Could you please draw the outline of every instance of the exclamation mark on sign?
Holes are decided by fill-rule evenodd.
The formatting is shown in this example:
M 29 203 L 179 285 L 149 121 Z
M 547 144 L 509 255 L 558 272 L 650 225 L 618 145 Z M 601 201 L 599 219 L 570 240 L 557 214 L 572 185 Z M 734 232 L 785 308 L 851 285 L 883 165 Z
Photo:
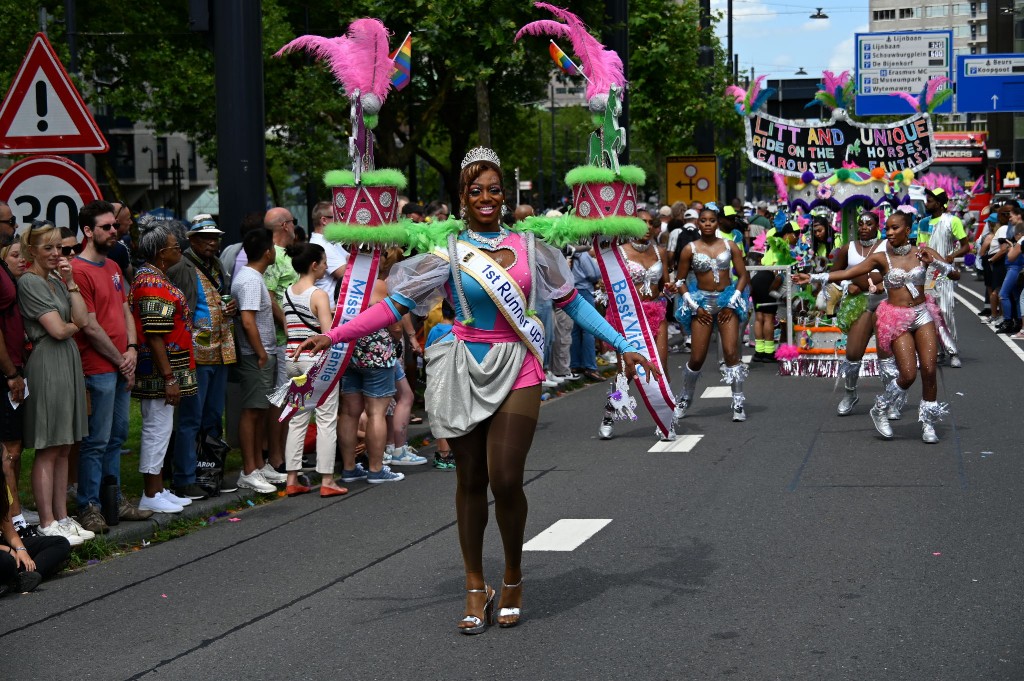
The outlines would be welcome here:
M 47 102 L 46 81 L 40 80 L 35 84 L 36 104 L 37 115 L 42 119 L 37 124 L 37 129 L 41 132 L 45 132 L 48 128 L 48 124 L 45 119 L 47 112 Z

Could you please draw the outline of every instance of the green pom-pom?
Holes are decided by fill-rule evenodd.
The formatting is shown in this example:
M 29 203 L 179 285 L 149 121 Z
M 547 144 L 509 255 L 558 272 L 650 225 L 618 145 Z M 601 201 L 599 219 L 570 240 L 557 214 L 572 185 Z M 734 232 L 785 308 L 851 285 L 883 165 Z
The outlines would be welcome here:
M 476 319 L 472 317 L 468 317 L 461 322 L 465 326 L 470 326 L 474 324 Z
M 537 311 L 533 309 L 527 309 L 526 313 L 528 317 L 535 318 L 537 318 Z
M 363 118 L 365 126 L 369 129 L 373 130 L 377 127 L 379 120 L 379 115 L 366 115 L 364 114 Z
M 835 176 L 838 181 L 847 181 L 850 179 L 851 173 L 850 169 L 846 168 L 841 168 L 836 171 Z
M 621 181 L 632 184 L 643 185 L 646 179 L 645 173 L 641 167 L 627 165 L 621 166 L 618 175 L 609 168 L 587 165 L 574 168 L 568 172 L 565 178 L 566 185 L 572 186 L 583 183 L 609 183 L 617 181 Z
M 404 190 L 408 184 L 405 176 L 401 171 L 393 169 L 380 169 L 361 173 L 360 181 L 362 185 L 370 187 L 393 186 L 400 190 Z M 340 186 L 355 186 L 355 174 L 349 170 L 331 170 L 324 175 L 324 184 L 329 187 Z

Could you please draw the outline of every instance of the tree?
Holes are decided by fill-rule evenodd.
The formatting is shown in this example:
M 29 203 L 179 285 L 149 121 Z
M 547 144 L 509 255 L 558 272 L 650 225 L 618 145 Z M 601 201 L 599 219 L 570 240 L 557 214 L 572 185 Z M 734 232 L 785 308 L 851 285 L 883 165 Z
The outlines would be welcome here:
M 650 178 L 657 178 L 660 196 L 666 196 L 664 173 L 667 155 L 695 153 L 695 136 L 699 122 L 709 120 L 720 133 L 716 148 L 720 156 L 734 156 L 741 153 L 744 139 L 742 121 L 723 92 L 730 81 L 724 52 L 719 41 L 714 38 L 715 67 L 698 67 L 700 20 L 700 5 L 693 0 L 631 0 L 629 23 L 631 51 L 629 69 L 631 105 L 631 144 L 636 162 L 644 166 Z M 710 82 L 711 96 L 705 95 L 705 86 Z

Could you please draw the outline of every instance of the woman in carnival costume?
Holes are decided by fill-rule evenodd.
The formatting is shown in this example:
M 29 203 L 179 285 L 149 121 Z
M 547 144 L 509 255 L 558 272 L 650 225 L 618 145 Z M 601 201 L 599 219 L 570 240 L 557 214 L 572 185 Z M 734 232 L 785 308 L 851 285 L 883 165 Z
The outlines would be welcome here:
M 723 382 L 732 387 L 732 421 L 745 421 L 743 384 L 749 370 L 740 358 L 739 333 L 746 316 L 746 307 L 743 292 L 748 283 L 748 276 L 741 252 L 736 243 L 718 236 L 718 212 L 705 207 L 700 213 L 698 224 L 700 239 L 691 243 L 681 252 L 676 285 L 681 294 L 677 302 L 677 318 L 691 335 L 692 345 L 690 359 L 684 368 L 683 387 L 676 399 L 675 418 L 684 418 L 694 398 L 694 391 L 708 352 L 713 328 L 717 324 L 721 336 L 725 365 L 722 369 Z M 698 289 L 692 292 L 687 289 L 686 280 L 691 271 L 695 274 Z M 737 281 L 732 282 L 730 269 L 736 269 Z
M 457 625 L 462 634 L 480 634 L 493 620 L 496 591 L 486 584 L 483 572 L 483 539 L 488 517 L 488 485 L 495 499 L 495 511 L 506 559 L 497 624 L 512 627 L 520 621 L 523 583 L 521 563 L 527 508 L 523 482 L 525 464 L 537 423 L 544 372 L 538 354 L 543 352 L 543 330 L 532 316 L 537 295 L 551 300 L 572 317 L 575 322 L 617 349 L 631 378 L 638 363 L 652 374 L 656 369 L 642 356 L 631 351 L 628 343 L 575 291 L 573 276 L 562 253 L 528 234 L 509 231 L 500 222 L 506 196 L 499 159 L 491 149 L 473 148 L 463 161 L 460 177 L 462 219 L 439 223 L 435 228 L 448 233 L 440 246 L 396 265 L 387 280 L 389 296 L 341 326 L 307 340 L 299 350 L 324 351 L 333 344 L 350 341 L 392 324 L 410 309 L 425 315 L 443 296 L 449 299 L 457 314 L 452 334 L 431 346 L 426 353 L 428 385 L 427 398 L 434 436 L 447 438 L 455 455 L 457 479 L 456 504 L 458 529 L 466 576 L 466 615 Z
M 942 319 L 934 300 L 923 295 L 927 271 L 931 267 L 943 275 L 953 268 L 929 247 L 917 247 L 909 241 L 911 217 L 903 212 L 894 212 L 886 221 L 886 247 L 882 250 L 872 252 L 859 264 L 846 269 L 812 275 L 798 274 L 793 276 L 794 283 L 804 284 L 810 281 L 821 285 L 855 279 L 876 270 L 882 272 L 887 298 L 877 309 L 877 341 L 881 350 L 894 356 L 898 369 L 898 378 L 887 383 L 884 392 L 877 396 L 870 414 L 876 430 L 886 439 L 893 439 L 893 434 L 888 415 L 889 409 L 903 399 L 916 378 L 919 363 L 922 381 L 922 400 L 919 411 L 919 420 L 922 425 L 922 440 L 927 443 L 938 443 L 934 426 L 948 411 L 947 405 L 936 402 L 937 390 L 936 371 L 939 329 Z
M 836 314 L 837 325 L 846 335 L 845 361 L 840 373 L 844 376 L 845 394 L 837 408 L 838 416 L 848 416 L 859 401 L 857 388 L 863 357 L 875 325 L 875 312 L 886 296 L 880 288 L 882 279 L 880 272 L 874 271 L 843 283 L 843 296 Z M 845 270 L 861 264 L 874 252 L 884 250 L 886 241 L 880 239 L 878 214 L 867 210 L 857 217 L 857 238 L 836 251 L 833 262 L 835 270 Z M 879 371 L 884 385 L 898 377 L 895 359 L 879 349 Z M 890 406 L 889 419 L 899 419 L 902 404 Z

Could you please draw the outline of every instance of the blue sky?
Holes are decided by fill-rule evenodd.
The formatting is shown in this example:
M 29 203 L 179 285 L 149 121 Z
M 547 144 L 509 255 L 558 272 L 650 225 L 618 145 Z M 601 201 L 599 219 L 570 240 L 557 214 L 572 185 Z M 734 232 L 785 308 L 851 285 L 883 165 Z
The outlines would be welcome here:
M 770 0 L 734 0 L 734 51 L 738 55 L 740 72 L 753 67 L 755 75 L 766 75 L 770 78 L 791 78 L 801 66 L 810 76 L 819 76 L 825 68 L 838 73 L 854 67 L 854 33 L 868 31 L 869 12 L 867 0 L 852 0 L 844 4 L 822 2 L 803 4 L 798 0 L 786 2 L 774 2 Z M 808 18 L 820 6 L 830 18 L 826 20 L 812 20 Z M 712 0 L 712 10 L 725 13 L 727 5 L 725 0 Z M 724 16 L 717 30 L 724 47 L 726 43 L 726 22 Z

